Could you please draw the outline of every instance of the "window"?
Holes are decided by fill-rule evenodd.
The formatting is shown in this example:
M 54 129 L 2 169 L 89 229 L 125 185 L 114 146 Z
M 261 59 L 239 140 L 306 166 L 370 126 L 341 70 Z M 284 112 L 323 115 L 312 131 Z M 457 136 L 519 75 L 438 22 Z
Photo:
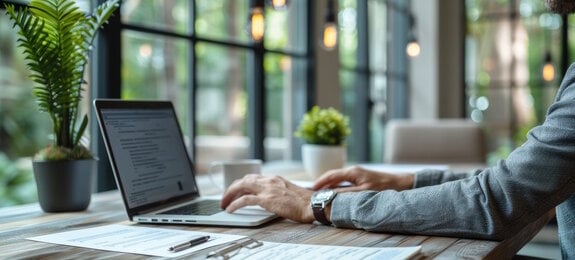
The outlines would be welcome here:
M 100 53 L 98 61 L 121 65 L 114 68 L 99 67 L 107 80 L 101 81 L 98 87 L 109 89 L 96 91 L 96 96 L 129 99 L 170 99 L 175 105 L 186 140 L 190 148 L 198 173 L 206 173 L 212 160 L 251 158 L 261 158 L 268 161 L 279 160 L 290 160 L 294 158 L 292 133 L 299 116 L 307 109 L 306 99 L 310 78 L 308 71 L 311 56 L 307 36 L 309 25 L 307 13 L 310 3 L 306 1 L 292 1 L 286 10 L 277 11 L 269 7 L 265 8 L 266 26 L 265 37 L 262 43 L 251 42 L 247 34 L 246 29 L 251 1 L 246 0 L 236 1 L 223 0 L 203 1 L 171 0 L 142 1 L 126 0 L 122 5 L 118 20 L 111 23 L 104 42 L 99 42 L 109 51 Z M 121 46 L 118 55 L 112 55 L 114 46 Z M 100 158 L 106 158 L 102 150 Z M 99 166 L 105 167 L 106 161 Z
M 483 123 L 489 130 L 489 147 L 493 152 L 490 158 L 491 163 L 505 156 L 510 150 L 524 141 L 527 131 L 534 126 L 543 122 L 546 111 L 553 100 L 562 75 L 566 68 L 559 68 L 560 58 L 567 53 L 560 48 L 560 42 L 567 41 L 561 37 L 563 22 L 562 16 L 548 13 L 542 1 L 531 0 L 515 1 L 491 1 L 473 0 L 466 2 L 466 14 L 468 26 L 466 45 L 466 84 L 468 115 L 474 121 Z M 546 81 L 541 74 L 548 53 L 556 72 L 555 77 Z
M 340 0 L 338 20 L 341 32 L 340 43 L 340 75 L 343 109 L 351 119 L 352 137 L 347 139 L 348 151 L 348 158 L 352 161 L 383 161 L 384 133 L 385 122 L 389 118 L 401 118 L 407 116 L 407 94 L 405 90 L 407 86 L 407 58 L 404 51 L 407 35 L 407 20 L 409 4 L 405 1 L 368 0 L 369 1 Z M 388 102 L 388 95 L 393 95 L 393 102 Z M 389 35 L 398 35 L 390 38 Z

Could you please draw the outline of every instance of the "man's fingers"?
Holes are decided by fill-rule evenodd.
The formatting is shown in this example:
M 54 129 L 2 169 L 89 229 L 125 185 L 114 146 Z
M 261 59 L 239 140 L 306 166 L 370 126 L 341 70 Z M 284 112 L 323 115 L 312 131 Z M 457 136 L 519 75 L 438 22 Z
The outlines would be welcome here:
M 312 188 L 313 189 L 315 190 L 328 187 L 336 187 L 340 183 L 344 181 L 351 181 L 346 178 L 345 172 L 341 170 L 336 170 L 338 171 L 332 171 L 328 172 L 320 177 L 314 184 Z
M 330 183 L 332 183 L 334 178 L 337 178 L 337 176 L 339 173 L 339 171 L 329 171 L 319 177 L 315 182 L 313 187 L 316 188 L 320 188 L 325 186 Z
M 220 206 L 223 208 L 227 208 L 230 203 L 238 197 L 244 194 L 244 193 L 241 189 L 241 184 L 238 183 L 240 182 L 234 182 L 227 190 L 222 197 Z
M 228 213 L 231 213 L 235 211 L 240 208 L 250 205 L 260 205 L 258 204 L 259 198 L 255 195 L 247 194 L 240 197 L 233 201 L 225 208 Z
M 360 186 L 352 186 L 350 187 L 338 188 L 334 189 L 335 191 L 339 193 L 348 192 L 353 192 L 362 191 L 366 189 Z
M 257 180 L 262 177 L 261 175 L 255 174 L 250 174 L 245 176 L 242 179 L 234 181 L 228 188 L 224 194 L 221 200 L 221 208 L 227 208 L 229 204 L 237 198 L 245 194 L 257 194 L 261 190 L 261 186 L 257 184 Z

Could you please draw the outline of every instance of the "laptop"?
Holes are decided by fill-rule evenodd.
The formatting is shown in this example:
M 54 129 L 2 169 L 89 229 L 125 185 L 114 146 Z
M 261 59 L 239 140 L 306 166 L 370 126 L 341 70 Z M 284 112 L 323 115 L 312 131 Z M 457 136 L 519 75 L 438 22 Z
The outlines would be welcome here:
M 193 165 L 188 155 L 174 108 L 170 101 L 133 101 L 106 99 L 96 99 L 93 103 L 115 179 L 122 196 L 124 205 L 130 220 L 141 223 L 155 223 L 211 225 L 252 227 L 263 224 L 277 217 L 277 216 L 258 207 L 245 207 L 231 214 L 221 209 L 219 199 L 200 196 Z

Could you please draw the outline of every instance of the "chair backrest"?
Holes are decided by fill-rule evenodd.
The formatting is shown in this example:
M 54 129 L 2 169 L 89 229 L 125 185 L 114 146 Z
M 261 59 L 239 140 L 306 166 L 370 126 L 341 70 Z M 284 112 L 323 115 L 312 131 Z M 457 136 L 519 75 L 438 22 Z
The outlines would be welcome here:
M 463 119 L 442 119 L 425 121 L 413 120 L 405 120 L 395 119 L 389 121 L 386 126 L 384 160 L 388 163 L 477 163 L 484 164 L 486 161 L 486 145 L 483 129 L 477 124 L 472 121 Z

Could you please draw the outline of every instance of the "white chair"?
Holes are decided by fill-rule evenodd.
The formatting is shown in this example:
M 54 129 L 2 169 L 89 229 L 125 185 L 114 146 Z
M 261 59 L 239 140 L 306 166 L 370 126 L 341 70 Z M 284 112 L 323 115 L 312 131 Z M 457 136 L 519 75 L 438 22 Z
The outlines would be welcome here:
M 386 163 L 426 163 L 449 164 L 486 164 L 486 145 L 483 129 L 477 124 L 472 121 L 463 119 L 442 119 L 422 121 L 420 120 L 408 120 L 394 119 L 389 121 L 386 125 L 384 159 Z

